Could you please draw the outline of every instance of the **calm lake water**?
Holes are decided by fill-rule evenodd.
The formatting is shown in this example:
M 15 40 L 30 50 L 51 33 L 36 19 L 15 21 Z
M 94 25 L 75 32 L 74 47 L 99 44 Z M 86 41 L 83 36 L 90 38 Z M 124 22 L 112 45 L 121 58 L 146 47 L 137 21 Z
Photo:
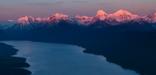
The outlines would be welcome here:
M 71 45 L 62 44 L 44 43 L 39 42 L 21 41 L 5 41 L 4 43 L 14 46 L 14 48 L 18 49 L 19 51 L 17 55 L 15 56 L 23 57 L 27 58 L 27 62 L 31 65 L 28 69 L 29 70 L 32 72 L 32 75 L 140 75 L 135 72 L 130 70 L 124 69 L 122 68 L 118 65 L 108 62 L 105 57 L 101 56 L 94 55 L 90 54 L 83 53 L 83 49 L 84 50 L 86 49 L 77 46 Z

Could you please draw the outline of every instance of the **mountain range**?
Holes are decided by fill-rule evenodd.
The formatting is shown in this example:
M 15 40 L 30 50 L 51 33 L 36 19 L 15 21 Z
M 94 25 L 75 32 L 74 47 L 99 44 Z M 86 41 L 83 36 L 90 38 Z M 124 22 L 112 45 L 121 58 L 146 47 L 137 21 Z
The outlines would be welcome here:
M 41 18 L 37 17 L 37 18 L 30 16 L 23 16 L 16 20 L 18 21 L 16 21 L 18 24 L 25 25 L 33 23 L 57 23 L 62 20 L 67 21 L 71 23 L 74 22 L 75 24 L 75 22 L 82 25 L 90 25 L 98 21 L 102 21 L 110 25 L 119 25 L 123 23 L 130 22 L 132 21 L 141 23 L 142 22 L 152 23 L 156 23 L 156 13 L 152 15 L 148 16 L 140 16 L 136 14 L 134 14 L 126 10 L 121 9 L 119 10 L 114 13 L 109 14 L 107 13 L 103 10 L 98 10 L 96 16 L 92 17 L 93 16 L 83 16 L 77 15 L 74 17 L 70 17 L 67 15 L 60 13 L 56 13 L 46 18 Z
M 122 67 L 134 70 L 138 72 L 142 75 L 156 75 L 155 66 L 156 68 L 156 57 L 156 45 L 156 34 L 156 13 L 152 15 L 148 16 L 140 16 L 132 13 L 126 10 L 118 10 L 117 12 L 110 14 L 107 13 L 103 10 L 99 10 L 95 16 L 84 16 L 76 15 L 75 17 L 71 17 L 67 15 L 61 13 L 57 13 L 50 16 L 46 18 L 42 18 L 29 16 L 23 16 L 14 21 L 15 20 L 9 20 L 8 22 L 2 23 L 0 25 L 0 39 L 1 41 L 8 40 L 25 40 L 41 42 L 46 42 L 61 43 L 78 45 L 83 47 L 86 48 L 85 52 L 90 53 L 101 55 L 105 56 L 106 57 L 108 61 L 121 65 Z

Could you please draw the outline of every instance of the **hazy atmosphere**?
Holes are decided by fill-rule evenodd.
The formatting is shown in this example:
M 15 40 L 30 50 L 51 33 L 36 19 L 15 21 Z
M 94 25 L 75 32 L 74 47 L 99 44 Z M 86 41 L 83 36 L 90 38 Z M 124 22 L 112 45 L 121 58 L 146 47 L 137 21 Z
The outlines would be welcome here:
M 0 20 L 3 21 L 13 19 L 15 19 L 21 16 L 26 15 L 37 17 L 38 16 L 42 17 L 46 17 L 53 13 L 58 12 L 64 13 L 72 16 L 75 15 L 79 14 L 80 15 L 95 15 L 96 11 L 99 9 L 103 9 L 107 12 L 114 12 L 120 9 L 125 9 L 130 11 L 141 15 L 150 14 L 154 13 L 156 11 L 155 6 L 156 8 L 155 2 L 156 4 L 156 0 L 97 0 L 99 1 L 95 0 L 0 0 Z

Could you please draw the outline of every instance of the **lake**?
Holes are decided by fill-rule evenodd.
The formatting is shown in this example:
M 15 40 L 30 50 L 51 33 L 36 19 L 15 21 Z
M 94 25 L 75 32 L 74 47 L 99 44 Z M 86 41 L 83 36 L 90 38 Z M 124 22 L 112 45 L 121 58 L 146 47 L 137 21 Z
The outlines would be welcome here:
M 18 49 L 19 51 L 17 55 L 15 56 L 26 58 L 28 63 L 31 65 L 28 69 L 29 70 L 32 72 L 32 75 L 140 75 L 134 71 L 122 68 L 122 67 L 113 63 L 108 62 L 106 58 L 102 56 L 95 55 L 83 53 L 83 49 L 84 50 L 86 49 L 75 45 L 62 44 L 48 43 L 35 42 L 27 41 L 5 41 L 6 44 L 14 46 L 14 48 Z

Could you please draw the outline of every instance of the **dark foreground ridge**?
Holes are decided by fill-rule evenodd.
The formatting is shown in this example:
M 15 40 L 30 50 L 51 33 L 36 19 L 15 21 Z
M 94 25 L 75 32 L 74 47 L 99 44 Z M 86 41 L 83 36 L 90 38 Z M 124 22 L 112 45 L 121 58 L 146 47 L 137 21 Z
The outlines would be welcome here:
M 16 25 L 11 28 L 9 28 L 5 30 L 0 30 L 0 40 L 24 40 L 35 41 L 46 42 L 61 43 L 78 45 L 83 47 L 87 49 L 84 52 L 96 54 L 105 56 L 109 62 L 112 62 L 117 64 L 123 67 L 123 68 L 130 69 L 134 70 L 142 75 L 156 75 L 156 70 L 155 72 L 156 64 L 156 24 L 140 23 L 131 22 L 116 26 L 110 26 L 105 23 L 101 22 L 98 22 L 90 26 L 84 26 L 80 25 L 70 24 L 67 22 L 62 21 L 55 25 L 37 24 L 26 25 L 22 27 L 18 25 Z
M 23 58 L 12 56 L 16 54 L 17 50 L 12 47 L 12 46 L 1 43 L 0 44 L 0 75 L 30 75 L 31 73 L 31 72 L 23 68 L 29 67 L 29 64 L 26 63 L 26 59 L 24 58 Z

